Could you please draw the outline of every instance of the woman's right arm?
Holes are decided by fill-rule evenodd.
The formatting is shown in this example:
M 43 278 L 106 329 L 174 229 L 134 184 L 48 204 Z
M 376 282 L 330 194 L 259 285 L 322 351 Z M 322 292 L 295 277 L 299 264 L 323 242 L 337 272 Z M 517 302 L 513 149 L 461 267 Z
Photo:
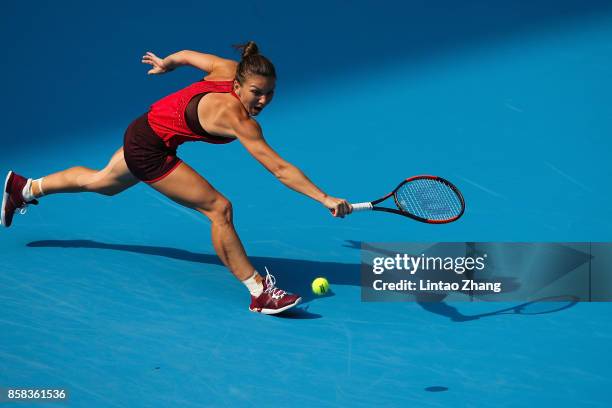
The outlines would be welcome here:
M 187 50 L 183 50 L 172 54 L 162 59 L 151 52 L 147 52 L 142 58 L 142 63 L 150 65 L 154 67 L 148 71 L 148 74 L 162 74 L 171 71 L 180 66 L 189 65 L 202 70 L 208 73 L 218 70 L 224 69 L 236 62 L 210 54 L 206 54 L 194 51 Z
M 352 209 L 350 205 L 346 200 L 330 196 L 326 194 L 320 189 L 298 168 L 280 157 L 267 143 L 263 137 L 260 126 L 253 120 L 234 120 L 232 124 L 233 132 L 251 155 L 257 160 L 281 182 L 285 185 L 293 190 L 303 194 L 319 202 L 332 211 L 333 216 L 342 218 L 346 215 L 351 213 Z

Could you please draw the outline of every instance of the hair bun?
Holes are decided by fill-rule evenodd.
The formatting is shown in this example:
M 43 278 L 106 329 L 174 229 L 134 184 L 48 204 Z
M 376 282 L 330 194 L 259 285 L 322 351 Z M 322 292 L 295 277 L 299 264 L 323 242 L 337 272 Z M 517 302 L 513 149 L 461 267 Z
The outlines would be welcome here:
M 267 77 L 276 78 L 276 74 L 274 66 L 266 57 L 259 53 L 259 49 L 257 45 L 253 40 L 240 45 L 234 45 L 233 47 L 241 52 L 241 59 L 237 65 L 235 77 L 241 85 L 245 82 L 246 78 L 252 75 L 257 75 Z
M 243 59 L 249 56 L 254 55 L 258 55 L 259 53 L 259 49 L 257 45 L 254 41 L 248 41 L 247 43 L 239 45 L 234 46 L 236 49 L 241 50 L 241 58 Z

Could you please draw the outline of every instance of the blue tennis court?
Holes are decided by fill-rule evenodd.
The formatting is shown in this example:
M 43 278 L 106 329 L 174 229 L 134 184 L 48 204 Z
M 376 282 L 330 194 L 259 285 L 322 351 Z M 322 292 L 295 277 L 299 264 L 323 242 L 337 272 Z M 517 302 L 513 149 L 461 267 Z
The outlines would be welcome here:
M 115 197 L 87 194 L 47 196 L 0 232 L 0 387 L 65 387 L 71 395 L 66 407 L 328 406 L 510 407 L 529 406 L 610 406 L 611 303 L 578 303 L 555 313 L 532 315 L 490 314 L 513 304 L 486 302 L 448 302 L 434 306 L 412 303 L 361 302 L 359 245 L 363 242 L 612 242 L 611 143 L 612 119 L 612 9 L 609 2 L 541 1 L 507 3 L 409 2 L 386 6 L 365 2 L 302 3 L 289 12 L 282 3 L 232 2 L 234 9 L 188 1 L 173 5 L 160 2 L 10 5 L 0 18 L 0 41 L 10 62 L 2 64 L 3 92 L 0 167 L 36 178 L 77 164 L 100 169 L 121 144 L 125 127 L 160 97 L 201 78 L 200 72 L 186 67 L 159 77 L 148 77 L 138 58 L 148 49 L 163 55 L 186 48 L 232 57 L 231 44 L 254 38 L 275 65 L 279 75 L 275 100 L 258 119 L 271 146 L 330 194 L 360 202 L 386 194 L 399 180 L 415 174 L 437 174 L 452 180 L 464 192 L 467 208 L 462 220 L 448 225 L 428 225 L 387 214 L 353 214 L 344 219 L 331 218 L 324 207 L 283 187 L 237 143 L 222 146 L 194 143 L 183 145 L 179 155 L 233 202 L 236 227 L 256 268 L 268 267 L 282 287 L 305 296 L 299 309 L 276 318 L 248 312 L 249 292 L 222 266 L 212 246 L 208 219 L 178 205 L 142 183 Z M 316 298 L 309 287 L 316 276 L 327 276 L 333 293 Z

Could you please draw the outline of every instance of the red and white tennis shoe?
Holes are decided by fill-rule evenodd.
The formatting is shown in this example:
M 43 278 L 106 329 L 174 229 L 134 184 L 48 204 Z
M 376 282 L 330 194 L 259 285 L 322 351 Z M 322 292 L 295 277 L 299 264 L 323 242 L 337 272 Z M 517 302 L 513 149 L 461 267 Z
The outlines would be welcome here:
M 24 188 L 27 183 L 27 179 L 11 171 L 9 171 L 6 177 L 3 193 L 1 212 L 1 223 L 6 227 L 10 227 L 15 211 L 19 210 L 19 214 L 25 214 L 27 205 L 32 204 L 37 205 L 38 201 L 35 199 L 26 203 L 22 194 Z
M 266 268 L 266 276 L 262 283 L 264 288 L 263 291 L 259 297 L 251 296 L 250 311 L 257 312 L 264 314 L 276 314 L 292 308 L 301 302 L 302 298 L 298 295 L 289 293 L 276 287 L 274 276 L 270 274 Z

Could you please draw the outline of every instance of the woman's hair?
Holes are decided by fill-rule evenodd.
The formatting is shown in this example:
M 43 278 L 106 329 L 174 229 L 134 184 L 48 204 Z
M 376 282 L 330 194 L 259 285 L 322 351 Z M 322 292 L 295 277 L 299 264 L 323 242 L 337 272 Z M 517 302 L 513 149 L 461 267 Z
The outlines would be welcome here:
M 238 45 L 234 45 L 234 48 L 241 51 L 241 60 L 238 65 L 236 71 L 236 78 L 240 84 L 243 84 L 246 78 L 251 75 L 260 75 L 260 76 L 276 78 L 276 74 L 274 66 L 271 61 L 264 56 L 260 54 L 257 44 L 253 41 L 250 41 L 245 44 Z

